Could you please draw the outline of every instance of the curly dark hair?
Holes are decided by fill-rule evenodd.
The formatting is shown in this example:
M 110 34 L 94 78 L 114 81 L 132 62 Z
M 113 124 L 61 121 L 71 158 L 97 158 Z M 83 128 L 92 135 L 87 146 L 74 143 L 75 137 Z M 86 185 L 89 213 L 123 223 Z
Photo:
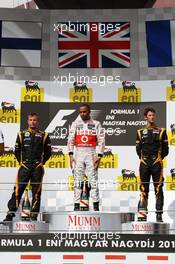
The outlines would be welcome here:
M 148 107 L 144 109 L 144 116 L 146 117 L 149 111 L 150 112 L 151 112 L 155 114 L 156 113 L 155 109 L 151 107 Z

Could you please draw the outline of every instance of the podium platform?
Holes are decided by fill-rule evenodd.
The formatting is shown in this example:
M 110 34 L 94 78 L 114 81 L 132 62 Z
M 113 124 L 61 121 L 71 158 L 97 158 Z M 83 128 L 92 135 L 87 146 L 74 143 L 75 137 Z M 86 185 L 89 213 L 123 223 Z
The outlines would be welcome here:
M 45 223 L 44 221 L 13 221 L 9 228 L 9 231 L 15 233 L 48 233 L 49 229 L 49 223 Z
M 25 221 L 15 220 L 11 222 L 3 224 L 2 222 L 0 230 L 1 233 L 42 233 L 65 232 L 114 232 L 126 234 L 170 234 L 170 224 L 164 222 L 160 223 L 154 222 L 141 222 L 135 221 L 135 213 L 124 213 L 101 211 L 66 211 L 62 212 L 58 211 L 59 212 L 45 212 L 40 215 L 40 221 Z
M 1 232 L 4 233 L 48 233 L 49 231 L 49 223 L 45 223 L 44 221 L 13 221 L 3 224 L 1 222 Z
M 99 211 L 98 212 L 94 211 L 69 211 L 65 212 L 43 213 L 43 220 L 47 223 L 49 223 L 49 232 L 58 231 L 112 231 L 116 231 L 120 232 L 122 229 L 122 223 L 126 223 L 129 222 L 134 221 L 135 215 L 134 213 L 123 213 Z
M 169 234 L 170 232 L 170 225 L 169 223 L 159 222 L 161 223 L 155 222 L 142 222 L 134 221 L 136 222 L 131 222 L 123 223 L 122 226 L 122 233 L 126 233 L 141 234 Z
M 116 262 L 123 260 L 122 263 L 132 264 L 136 258 L 138 263 L 148 263 L 145 261 L 149 259 L 158 260 L 168 260 L 168 263 L 174 263 L 175 259 L 174 253 L 175 247 L 175 235 L 170 234 L 170 225 L 166 223 L 146 222 L 138 222 L 134 221 L 135 213 L 101 212 L 88 211 L 64 212 L 47 212 L 40 214 L 40 221 L 20 221 L 16 220 L 5 224 L 1 224 L 0 243 L 0 261 L 4 262 L 3 254 L 7 254 L 4 259 L 15 264 L 19 264 L 19 258 L 23 264 L 25 259 L 29 263 L 34 263 L 33 260 L 44 264 L 48 263 L 52 260 L 53 263 L 69 263 L 64 261 L 71 263 L 83 263 L 88 264 L 93 262 L 95 258 L 99 264 L 105 264 L 111 260 Z

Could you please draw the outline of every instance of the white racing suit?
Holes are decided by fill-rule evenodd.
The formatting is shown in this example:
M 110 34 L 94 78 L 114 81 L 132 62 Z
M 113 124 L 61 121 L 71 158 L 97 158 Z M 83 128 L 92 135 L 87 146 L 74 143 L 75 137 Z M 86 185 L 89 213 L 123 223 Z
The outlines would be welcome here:
M 91 197 L 94 203 L 99 201 L 98 177 L 98 169 L 95 169 L 94 162 L 98 155 L 102 157 L 105 145 L 105 134 L 103 130 L 99 121 L 93 120 L 91 117 L 89 120 L 83 121 L 79 116 L 72 124 L 69 135 L 68 142 L 68 149 L 69 155 L 73 154 L 74 146 L 76 146 L 76 150 L 75 159 L 76 161 L 74 165 L 74 203 L 80 203 L 81 191 L 81 182 L 83 182 L 85 174 L 87 176 L 91 189 Z M 97 146 L 97 151 L 96 149 Z

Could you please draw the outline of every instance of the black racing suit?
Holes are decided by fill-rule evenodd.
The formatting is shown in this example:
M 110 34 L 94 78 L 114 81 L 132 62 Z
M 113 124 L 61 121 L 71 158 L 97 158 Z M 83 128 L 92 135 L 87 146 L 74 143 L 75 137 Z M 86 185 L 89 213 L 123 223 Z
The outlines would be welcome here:
M 148 127 L 141 129 L 137 130 L 136 149 L 138 155 L 140 159 L 140 178 L 141 182 L 140 187 L 141 194 L 140 195 L 140 199 L 138 207 L 138 211 L 142 200 L 144 201 L 146 212 L 147 210 L 148 197 L 150 180 L 151 174 L 153 180 L 154 188 L 156 199 L 156 213 L 163 213 L 164 196 L 162 188 L 163 186 L 163 163 L 162 161 L 166 155 L 167 156 L 169 151 L 168 142 L 166 131 L 164 128 L 160 128 L 153 126 L 155 127 Z M 143 207 L 143 202 L 142 205 Z
M 16 182 L 12 196 L 8 203 L 9 210 L 14 212 L 18 209 L 22 195 L 30 179 L 32 190 L 32 201 L 31 216 L 33 214 L 33 219 L 37 218 L 37 213 L 39 212 L 40 206 L 41 191 L 43 175 L 44 175 L 44 170 L 43 166 L 48 159 L 50 158 L 51 154 L 51 146 L 50 139 L 48 134 L 39 130 L 35 131 L 29 129 L 18 133 L 15 146 L 15 156 L 20 164 L 20 167 L 18 171 Z

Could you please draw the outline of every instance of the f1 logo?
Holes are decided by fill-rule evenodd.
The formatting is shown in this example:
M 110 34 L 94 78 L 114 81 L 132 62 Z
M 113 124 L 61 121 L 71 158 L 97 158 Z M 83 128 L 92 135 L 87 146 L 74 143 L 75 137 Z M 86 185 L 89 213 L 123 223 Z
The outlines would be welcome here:
M 70 109 L 68 110 L 62 109 L 60 110 L 59 110 L 53 119 L 48 126 L 45 131 L 49 133 L 50 132 L 54 131 L 54 130 L 56 126 L 63 127 L 67 121 L 66 119 L 62 119 L 66 116 L 69 116 L 70 115 L 76 111 L 75 109 Z

